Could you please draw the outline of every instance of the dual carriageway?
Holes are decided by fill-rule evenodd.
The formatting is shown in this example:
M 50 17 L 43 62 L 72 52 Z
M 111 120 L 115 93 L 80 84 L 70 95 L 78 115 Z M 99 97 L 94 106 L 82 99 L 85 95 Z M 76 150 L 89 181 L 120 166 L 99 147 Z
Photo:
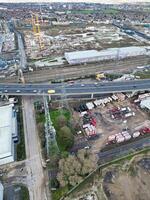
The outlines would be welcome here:
M 107 82 L 101 82 L 80 84 L 78 83 L 71 84 L 67 83 L 60 84 L 0 84 L 0 94 L 27 96 L 40 95 L 40 96 L 47 95 L 51 95 L 52 97 L 59 98 L 61 95 L 63 90 L 65 89 L 65 93 L 68 99 L 69 98 L 84 97 L 91 98 L 89 97 L 95 98 L 100 96 L 98 95 L 113 93 L 120 92 L 149 91 L 150 89 L 150 79 L 147 79 L 143 80 L 135 80 L 129 81 L 113 82 L 114 81 Z

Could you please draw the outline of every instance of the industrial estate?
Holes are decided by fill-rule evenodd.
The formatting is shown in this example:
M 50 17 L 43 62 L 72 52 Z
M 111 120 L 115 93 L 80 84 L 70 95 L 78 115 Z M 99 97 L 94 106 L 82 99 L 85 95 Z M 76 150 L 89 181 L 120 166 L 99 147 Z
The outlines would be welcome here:
M 123 3 L 119 4 L 115 4 L 85 3 L 0 3 L 0 200 L 125 200 L 146 200 L 150 199 L 150 102 L 150 3 Z

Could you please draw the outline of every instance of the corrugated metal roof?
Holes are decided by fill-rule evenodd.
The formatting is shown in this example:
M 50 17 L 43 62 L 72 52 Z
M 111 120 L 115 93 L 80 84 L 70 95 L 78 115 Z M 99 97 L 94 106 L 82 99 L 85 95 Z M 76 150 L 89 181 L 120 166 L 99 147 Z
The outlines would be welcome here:
M 5 163 L 13 161 L 12 154 L 12 110 L 13 104 L 11 104 L 9 105 L 0 107 L 0 164 L 5 164 Z
M 78 51 L 65 53 L 65 56 L 69 58 L 67 59 L 83 59 L 92 57 L 99 56 L 99 52 L 95 50 L 88 50 L 86 51 Z
M 0 200 L 3 200 L 3 194 L 4 188 L 2 184 L 1 183 L 0 181 Z
M 140 104 L 141 108 L 146 108 L 150 110 L 150 98 L 145 98 L 147 99 L 142 100 Z
M 147 46 L 140 47 L 136 46 L 132 46 L 132 47 L 112 48 L 110 48 L 103 50 L 100 51 L 94 50 L 81 51 L 69 52 L 65 53 L 65 57 L 69 63 L 74 63 L 87 62 L 99 60 L 114 59 L 120 57 L 118 58 L 123 58 L 131 56 L 142 55 L 150 55 L 150 52 L 148 52 L 149 46 L 145 47 Z

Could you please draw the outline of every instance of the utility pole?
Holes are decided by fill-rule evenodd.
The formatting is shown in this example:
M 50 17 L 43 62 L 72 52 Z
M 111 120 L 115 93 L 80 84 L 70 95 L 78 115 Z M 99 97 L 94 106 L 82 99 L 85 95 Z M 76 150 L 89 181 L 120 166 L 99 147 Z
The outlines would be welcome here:
M 64 108 L 69 109 L 68 99 L 67 98 L 65 84 L 62 78 L 61 81 L 61 108 Z
M 55 148 L 55 153 L 58 153 L 59 151 L 59 150 L 56 139 L 56 132 L 51 120 L 50 115 L 48 104 L 47 96 L 45 96 L 43 95 L 44 106 L 45 112 L 45 132 L 46 142 L 47 154 L 50 158 L 51 148 Z

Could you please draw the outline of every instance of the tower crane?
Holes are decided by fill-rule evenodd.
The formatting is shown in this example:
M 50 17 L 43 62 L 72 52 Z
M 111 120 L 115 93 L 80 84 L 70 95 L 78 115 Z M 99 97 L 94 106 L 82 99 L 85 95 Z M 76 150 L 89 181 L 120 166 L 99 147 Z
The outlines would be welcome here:
M 44 47 L 44 45 L 41 38 L 41 32 L 40 27 L 39 18 L 38 14 L 32 12 L 31 14 L 32 22 L 33 32 L 35 36 L 38 40 L 41 51 Z

